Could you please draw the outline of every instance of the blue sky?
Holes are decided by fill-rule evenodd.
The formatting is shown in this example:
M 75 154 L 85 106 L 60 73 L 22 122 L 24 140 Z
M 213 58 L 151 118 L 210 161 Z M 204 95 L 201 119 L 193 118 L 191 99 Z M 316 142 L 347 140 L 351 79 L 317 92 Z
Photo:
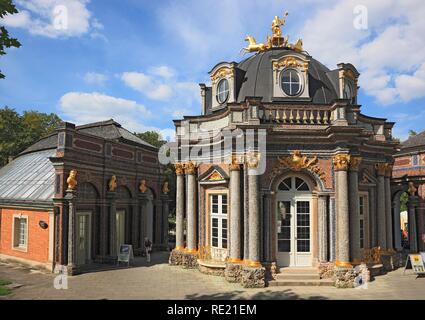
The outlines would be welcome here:
M 287 1 L 201 0 L 162 1 L 116 0 L 16 0 L 20 15 L 8 17 L 0 23 L 8 27 L 12 35 L 18 37 L 23 46 L 19 49 L 9 49 L 7 55 L 0 58 L 0 68 L 8 77 L 0 82 L 0 106 L 6 105 L 20 111 L 31 109 L 57 113 L 64 119 L 78 124 L 112 118 L 134 131 L 157 130 L 168 136 L 172 135 L 173 129 L 172 119 L 200 113 L 199 89 L 198 83 L 209 81 L 207 72 L 219 61 L 241 61 L 244 57 L 238 52 L 245 45 L 243 38 L 251 33 L 261 43 L 269 33 L 272 18 L 288 9 L 289 15 L 283 31 L 293 42 L 299 37 L 303 38 L 305 50 L 332 69 L 340 62 L 352 62 L 361 72 L 359 83 L 361 88 L 359 100 L 364 114 L 386 118 L 397 123 L 394 132 L 395 136 L 406 139 L 409 128 L 420 132 L 425 128 L 425 3 L 421 0 L 385 0 L 363 1 L 364 7 L 358 8 L 358 1 L 314 0 Z M 362 29 L 356 28 L 352 22 L 367 10 L 367 27 Z

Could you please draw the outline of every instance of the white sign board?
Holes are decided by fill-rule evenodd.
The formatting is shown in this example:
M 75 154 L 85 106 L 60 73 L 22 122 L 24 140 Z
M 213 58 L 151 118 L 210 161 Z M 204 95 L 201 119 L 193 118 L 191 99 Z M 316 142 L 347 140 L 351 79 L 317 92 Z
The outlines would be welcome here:
M 132 245 L 122 244 L 120 247 L 118 255 L 118 259 L 117 262 L 126 262 L 129 266 L 130 260 L 133 260 L 134 258 L 133 252 Z

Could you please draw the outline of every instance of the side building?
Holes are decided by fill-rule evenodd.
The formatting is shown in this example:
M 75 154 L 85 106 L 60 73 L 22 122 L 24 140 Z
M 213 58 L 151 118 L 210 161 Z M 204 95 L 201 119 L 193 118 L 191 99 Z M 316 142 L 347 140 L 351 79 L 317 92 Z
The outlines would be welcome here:
M 40 140 L 23 152 L 11 162 L 0 170 L 0 259 L 15 260 L 33 265 L 43 266 L 51 270 L 58 266 L 66 266 L 69 275 L 84 271 L 94 263 L 107 263 L 116 261 L 120 244 L 132 244 L 135 254 L 141 254 L 145 237 L 149 238 L 157 249 L 168 249 L 168 212 L 169 205 L 167 184 L 162 175 L 163 170 L 158 161 L 157 148 L 145 142 L 124 128 L 118 123 L 111 120 L 79 126 L 69 123 L 63 123 L 55 133 Z

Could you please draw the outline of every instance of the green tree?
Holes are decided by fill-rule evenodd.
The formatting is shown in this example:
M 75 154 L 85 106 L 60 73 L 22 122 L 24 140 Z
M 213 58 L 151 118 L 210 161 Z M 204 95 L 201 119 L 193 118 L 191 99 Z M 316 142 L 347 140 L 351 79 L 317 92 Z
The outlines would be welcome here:
M 409 137 L 416 136 L 417 134 L 417 132 L 413 130 L 409 130 Z
M 53 132 L 61 120 L 56 114 L 47 114 L 34 111 L 25 111 L 22 116 L 20 115 L 13 109 L 6 107 L 0 110 L 0 166 L 5 165 L 8 161 L 9 157 L 14 157 L 44 136 Z
M 14 47 L 18 48 L 22 45 L 21 44 L 16 38 L 11 38 L 7 29 L 3 26 L 1 26 L 0 29 L 0 55 L 5 55 L 6 53 L 5 49 L 7 48 Z M 12 1 L 13 0 L 0 0 L 0 19 L 9 14 L 14 14 L 18 13 L 18 11 Z M 0 79 L 1 79 L 5 78 L 4 73 L 3 75 L 0 70 Z
M 163 141 L 162 135 L 159 133 L 155 131 L 145 131 L 147 132 L 139 133 L 135 133 L 135 135 L 139 137 L 141 139 L 158 148 L 159 148 L 166 143 L 168 142 L 164 140 Z
M 403 192 L 400 196 L 400 210 L 401 212 L 406 211 L 408 211 L 407 202 L 408 204 L 408 194 L 405 192 Z

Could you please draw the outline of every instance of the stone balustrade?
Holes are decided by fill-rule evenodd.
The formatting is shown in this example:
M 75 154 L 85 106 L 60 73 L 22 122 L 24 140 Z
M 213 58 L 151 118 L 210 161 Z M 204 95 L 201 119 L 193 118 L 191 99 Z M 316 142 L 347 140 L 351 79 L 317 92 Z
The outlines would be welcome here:
M 284 108 L 281 107 L 277 108 L 266 108 L 263 113 L 263 121 L 267 122 L 287 124 L 323 125 L 327 125 L 332 123 L 334 117 L 334 113 L 330 110 L 319 109 L 315 109 L 299 107 L 298 108 L 290 107 Z

